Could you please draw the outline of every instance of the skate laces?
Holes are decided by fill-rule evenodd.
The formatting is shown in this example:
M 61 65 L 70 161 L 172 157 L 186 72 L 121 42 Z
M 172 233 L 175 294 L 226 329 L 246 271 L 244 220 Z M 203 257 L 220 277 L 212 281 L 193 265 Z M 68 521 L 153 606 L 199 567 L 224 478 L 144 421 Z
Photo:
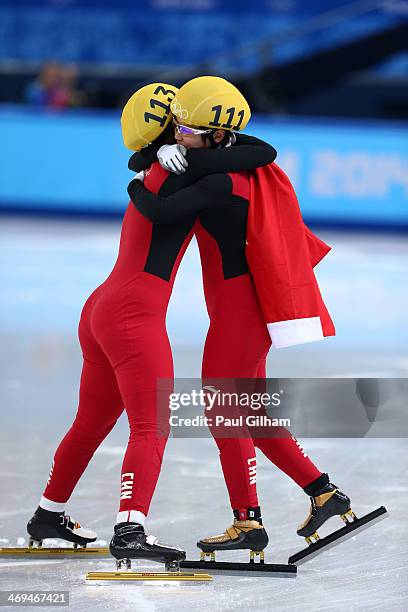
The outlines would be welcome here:
M 77 529 L 81 528 L 81 525 L 68 515 L 63 514 L 61 517 L 61 525 L 63 525 L 67 528 L 71 530 Z
M 204 542 L 224 542 L 228 540 L 234 540 L 238 539 L 241 533 L 246 533 L 255 529 L 263 529 L 263 525 L 255 520 L 248 520 L 240 521 L 235 519 L 233 524 L 231 526 L 227 527 L 224 533 L 213 536 L 208 537 L 203 539 Z
M 127 535 L 136 533 L 139 535 L 145 535 L 144 528 L 140 524 L 134 523 L 122 523 L 115 525 L 114 529 L 115 535 L 117 535 L 120 537 Z
M 258 528 L 263 528 L 263 526 L 261 522 L 257 519 L 249 519 L 241 520 L 235 519 L 233 524 L 231 527 L 242 530 Z

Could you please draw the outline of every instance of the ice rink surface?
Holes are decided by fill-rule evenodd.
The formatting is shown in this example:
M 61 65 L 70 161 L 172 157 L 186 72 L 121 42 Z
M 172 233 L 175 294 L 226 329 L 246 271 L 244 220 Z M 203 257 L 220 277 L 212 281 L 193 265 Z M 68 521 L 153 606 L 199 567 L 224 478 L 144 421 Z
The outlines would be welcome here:
M 0 263 L 2 291 L 0 300 L 1 388 L 0 546 L 23 544 L 25 525 L 35 509 L 48 475 L 54 450 L 75 416 L 81 359 L 75 332 L 82 304 L 90 291 L 108 275 L 117 254 L 119 223 L 2 220 Z M 307 453 L 352 499 L 352 508 L 359 516 L 385 504 L 390 517 L 299 567 L 297 578 L 260 578 L 215 576 L 212 584 L 85 583 L 86 571 L 114 570 L 112 560 L 0 560 L 0 589 L 69 590 L 71 609 L 157 611 L 209 609 L 213 610 L 340 611 L 408 611 L 408 484 L 408 446 L 406 438 L 375 438 L 375 423 L 369 437 L 346 439 L 301 439 Z M 324 343 L 271 353 L 268 364 L 269 376 L 407 377 L 408 367 L 406 313 L 408 309 L 407 295 L 408 245 L 405 237 L 318 232 L 336 248 L 318 269 L 318 277 L 337 326 L 338 336 Z M 163 467 L 146 528 L 164 542 L 184 547 L 190 559 L 198 558 L 195 542 L 200 537 L 220 532 L 232 522 L 216 449 L 212 439 L 170 439 L 165 455 Z M 118 503 L 120 468 L 129 430 L 124 415 L 94 457 L 66 508 L 76 520 L 97 531 L 101 546 L 110 539 Z M 178 377 L 198 377 L 207 320 L 202 297 L 196 249 L 188 250 L 177 280 L 169 312 L 168 323 Z M 308 499 L 298 487 L 260 455 L 258 459 L 258 489 L 270 542 L 265 561 L 283 563 L 304 544 L 295 529 L 308 513 Z M 343 525 L 338 519 L 332 519 L 319 531 L 322 536 Z M 218 554 L 218 560 L 246 560 L 246 552 L 227 556 Z

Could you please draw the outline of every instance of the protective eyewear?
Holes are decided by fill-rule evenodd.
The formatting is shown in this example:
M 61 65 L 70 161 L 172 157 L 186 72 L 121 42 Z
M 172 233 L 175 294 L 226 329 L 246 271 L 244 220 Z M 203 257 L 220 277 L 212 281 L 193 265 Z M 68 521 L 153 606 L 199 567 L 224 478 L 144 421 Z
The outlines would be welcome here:
M 198 135 L 202 134 L 209 133 L 213 130 L 209 129 L 203 129 L 193 128 L 180 124 L 173 119 L 173 123 L 177 132 L 181 134 L 191 134 Z

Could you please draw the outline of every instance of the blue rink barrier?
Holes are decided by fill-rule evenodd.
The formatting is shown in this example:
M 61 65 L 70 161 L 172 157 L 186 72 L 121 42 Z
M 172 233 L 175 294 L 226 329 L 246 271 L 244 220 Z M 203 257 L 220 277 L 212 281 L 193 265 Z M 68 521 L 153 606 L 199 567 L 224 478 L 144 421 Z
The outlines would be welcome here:
M 248 132 L 270 142 L 278 151 L 277 163 L 286 170 L 295 187 L 306 222 L 336 226 L 408 227 L 408 142 L 406 125 L 402 123 L 371 123 L 281 119 L 258 116 L 251 120 Z M 104 215 L 119 215 L 124 211 L 128 202 L 126 187 L 132 174 L 126 167 L 130 152 L 123 147 L 118 112 L 32 112 L 19 107 L 2 107 L 0 111 L 0 209 L 15 212 L 50 212 Z

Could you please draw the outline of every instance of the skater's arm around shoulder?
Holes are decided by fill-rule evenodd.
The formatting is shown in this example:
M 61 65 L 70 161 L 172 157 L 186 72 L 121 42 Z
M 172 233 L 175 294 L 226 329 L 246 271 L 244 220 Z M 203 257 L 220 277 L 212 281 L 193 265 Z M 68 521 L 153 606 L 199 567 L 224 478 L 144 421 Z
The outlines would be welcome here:
M 277 152 L 274 147 L 262 140 L 246 134 L 236 134 L 236 141 L 234 145 L 217 149 L 201 148 L 189 149 L 187 153 L 188 171 L 179 176 L 171 174 L 172 189 L 180 189 L 200 179 L 209 174 L 216 174 L 226 172 L 236 172 L 255 169 L 273 162 L 277 156 Z M 157 153 L 160 146 L 153 143 L 130 157 L 128 164 L 129 169 L 136 172 L 146 169 L 157 160 Z
M 151 193 L 139 179 L 133 179 L 128 186 L 128 193 L 135 206 L 142 215 L 151 221 L 157 223 L 166 223 L 196 213 L 206 208 L 220 204 L 224 204 L 226 199 L 232 194 L 232 180 L 227 174 L 212 174 L 201 179 L 192 185 L 165 197 Z
M 244 170 L 251 170 L 271 163 L 276 159 L 277 151 L 269 144 L 255 137 L 237 133 L 235 145 L 214 149 L 203 148 L 189 149 L 187 153 L 188 167 L 186 175 L 190 175 L 190 180 L 196 180 L 210 173 L 233 172 L 238 172 Z

